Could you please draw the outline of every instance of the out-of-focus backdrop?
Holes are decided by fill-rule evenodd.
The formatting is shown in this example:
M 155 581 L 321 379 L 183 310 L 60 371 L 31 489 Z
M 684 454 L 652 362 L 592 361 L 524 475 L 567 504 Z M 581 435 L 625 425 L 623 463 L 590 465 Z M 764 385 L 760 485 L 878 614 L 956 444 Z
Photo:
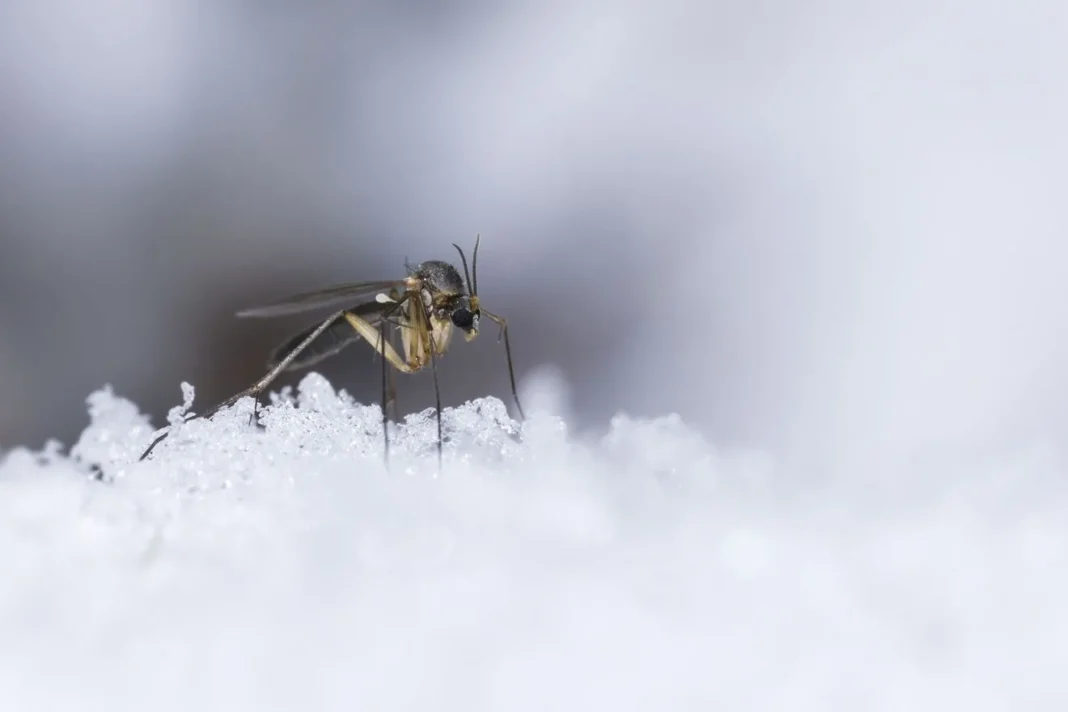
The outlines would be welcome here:
M 1015 2 L 644 2 L 596 0 L 426 3 L 389 0 L 302 3 L 7 0 L 0 6 L 0 446 L 73 440 L 87 421 L 83 398 L 105 382 L 163 419 L 185 379 L 196 385 L 201 409 L 259 377 L 265 352 L 303 320 L 238 321 L 234 310 L 325 283 L 393 277 L 408 260 L 454 257 L 452 241 L 469 248 L 481 232 L 480 287 L 487 305 L 511 319 L 520 380 L 547 366 L 566 378 L 575 427 L 599 427 L 619 409 L 643 416 L 676 411 L 719 443 L 761 446 L 781 456 L 841 464 L 976 444 L 997 447 L 1026 438 L 1065 436 L 1068 185 L 1068 8 L 1052 0 Z M 508 391 L 501 347 L 491 337 L 456 346 L 441 368 L 446 402 Z M 377 370 L 365 351 L 355 347 L 320 370 L 361 399 L 377 399 Z M 431 404 L 430 375 L 400 381 L 400 406 L 409 411 Z

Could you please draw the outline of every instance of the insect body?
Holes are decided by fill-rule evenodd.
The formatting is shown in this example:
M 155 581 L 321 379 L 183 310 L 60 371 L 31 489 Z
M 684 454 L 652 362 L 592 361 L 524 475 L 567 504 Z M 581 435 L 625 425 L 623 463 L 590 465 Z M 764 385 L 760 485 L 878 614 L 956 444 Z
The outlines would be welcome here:
M 477 338 L 481 317 L 489 318 L 500 326 L 504 342 L 512 394 L 521 418 L 525 417 L 517 395 L 506 320 L 482 308 L 477 291 L 477 259 L 479 240 L 476 239 L 470 274 L 464 252 L 454 244 L 461 257 L 464 276 L 451 264 L 433 259 L 415 266 L 403 280 L 351 283 L 293 296 L 271 305 L 240 311 L 238 317 L 275 317 L 346 303 L 351 306 L 335 311 L 317 325 L 298 332 L 273 351 L 268 361 L 269 372 L 253 385 L 196 417 L 207 417 L 247 396 L 257 397 L 284 371 L 308 367 L 363 339 L 382 356 L 382 410 L 385 453 L 388 460 L 388 407 L 395 399 L 392 375 L 386 364 L 403 373 L 416 373 L 430 366 L 434 377 L 438 438 L 438 455 L 440 464 L 442 444 L 440 393 L 437 380 L 436 359 L 446 353 L 456 330 L 462 332 L 467 342 Z M 141 455 L 143 461 L 168 434 L 164 431 Z M 399 332 L 402 351 L 397 351 L 393 338 Z

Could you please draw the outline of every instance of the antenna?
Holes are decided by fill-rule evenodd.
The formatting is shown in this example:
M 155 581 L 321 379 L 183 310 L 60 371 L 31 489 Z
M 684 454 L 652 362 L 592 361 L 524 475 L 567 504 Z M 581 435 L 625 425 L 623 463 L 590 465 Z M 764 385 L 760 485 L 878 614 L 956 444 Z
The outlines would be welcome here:
M 480 240 L 480 233 L 476 237 L 476 241 L 473 253 L 472 267 L 473 271 L 474 280 L 471 286 L 472 296 L 477 296 L 478 291 L 477 288 L 477 258 Z
M 474 289 L 472 285 L 471 276 L 468 270 L 468 266 L 465 255 L 460 247 L 456 243 L 452 243 L 459 253 L 461 258 L 468 289 L 472 296 L 474 296 Z

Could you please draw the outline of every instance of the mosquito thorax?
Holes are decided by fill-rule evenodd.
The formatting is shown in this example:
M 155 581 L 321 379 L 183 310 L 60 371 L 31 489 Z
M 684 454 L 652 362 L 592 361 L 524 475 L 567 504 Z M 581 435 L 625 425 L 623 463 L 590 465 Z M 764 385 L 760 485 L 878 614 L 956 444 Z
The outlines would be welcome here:
M 414 270 L 413 276 L 419 279 L 426 288 L 433 293 L 448 295 L 462 295 L 466 293 L 466 288 L 463 277 L 453 265 L 443 261 L 431 260 L 419 264 Z

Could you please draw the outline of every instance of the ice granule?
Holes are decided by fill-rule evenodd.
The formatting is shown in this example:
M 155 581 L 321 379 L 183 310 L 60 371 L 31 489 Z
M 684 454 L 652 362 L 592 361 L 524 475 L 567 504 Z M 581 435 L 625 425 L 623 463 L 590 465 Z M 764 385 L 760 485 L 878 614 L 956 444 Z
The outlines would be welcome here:
M 1068 486 L 1062 460 L 1047 448 L 986 462 L 968 460 L 971 477 L 941 469 L 901 473 L 908 496 L 880 498 L 852 479 L 807 479 L 756 453 L 728 453 L 675 417 L 617 416 L 601 434 L 575 436 L 560 415 L 538 408 L 521 424 L 493 397 L 445 410 L 444 467 L 437 469 L 433 410 L 391 426 L 391 467 L 383 465 L 380 411 L 336 390 L 319 374 L 309 374 L 299 385 L 270 395 L 253 421 L 251 398 L 206 419 L 181 422 L 146 462 L 137 461 L 154 432 L 136 406 L 105 388 L 88 397 L 90 423 L 67 455 L 56 442 L 37 453 L 20 447 L 3 453 L 0 475 L 0 709 L 452 710 L 637 709 L 943 710 L 1060 709 L 1068 702 L 1061 671 L 1068 620 L 1062 605 L 1068 590 Z M 198 411 L 186 386 L 179 414 Z

